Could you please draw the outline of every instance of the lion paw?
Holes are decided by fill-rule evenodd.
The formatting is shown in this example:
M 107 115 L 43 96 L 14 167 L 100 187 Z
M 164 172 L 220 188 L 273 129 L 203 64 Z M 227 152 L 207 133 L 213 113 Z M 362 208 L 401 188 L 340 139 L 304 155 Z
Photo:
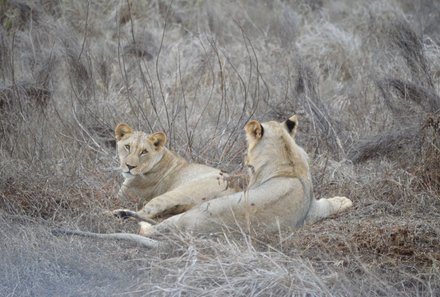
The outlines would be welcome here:
M 351 200 L 345 197 L 341 196 L 336 196 L 328 199 L 331 203 L 336 211 L 339 212 L 343 211 L 351 207 L 353 204 Z
M 233 189 L 238 192 L 246 188 L 247 188 L 249 181 L 249 176 L 246 174 L 239 173 L 235 174 L 228 174 L 222 171 L 221 170 L 217 179 L 220 183 L 226 183 L 226 188 L 229 189 Z
M 156 221 L 150 218 L 145 216 L 141 213 L 127 209 L 118 209 L 113 211 L 112 210 L 112 215 L 120 219 L 125 220 L 132 218 L 140 222 L 146 222 L 150 224 L 151 225 L 156 225 L 157 223 Z
M 128 209 L 117 209 L 112 211 L 113 216 L 114 216 L 121 219 L 126 220 L 132 217 L 136 217 L 136 212 L 133 211 Z
M 154 234 L 154 226 L 147 222 L 140 222 L 138 223 L 140 227 L 139 231 L 139 235 L 146 236 L 150 236 Z

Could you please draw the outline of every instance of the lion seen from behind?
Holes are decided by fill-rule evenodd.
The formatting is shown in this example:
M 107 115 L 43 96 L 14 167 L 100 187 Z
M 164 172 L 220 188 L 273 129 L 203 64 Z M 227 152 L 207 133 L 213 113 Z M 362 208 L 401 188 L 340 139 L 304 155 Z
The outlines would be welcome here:
M 263 123 L 254 120 L 249 121 L 245 127 L 246 138 L 248 144 L 246 162 L 250 172 L 250 181 L 247 190 L 216 198 L 202 203 L 191 209 L 178 215 L 173 216 L 154 226 L 147 223 L 142 223 L 141 234 L 149 235 L 175 228 L 196 233 L 208 233 L 220 231 L 224 228 L 238 225 L 262 228 L 267 231 L 275 231 L 282 227 L 295 228 L 312 223 L 342 211 L 352 206 L 352 201 L 345 197 L 322 198 L 317 201 L 313 195 L 313 190 L 307 154 L 295 141 L 294 137 L 297 129 L 298 117 L 294 115 L 284 122 L 271 121 Z

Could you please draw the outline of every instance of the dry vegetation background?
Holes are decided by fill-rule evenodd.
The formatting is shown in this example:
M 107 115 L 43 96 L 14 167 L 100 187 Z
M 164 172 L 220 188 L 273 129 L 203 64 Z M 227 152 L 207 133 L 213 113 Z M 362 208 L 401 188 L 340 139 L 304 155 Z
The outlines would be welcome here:
M 440 3 L 434 0 L 356 1 L 349 0 L 233 1 L 162 0 L 134 1 L 0 0 L 0 292 L 6 296 L 353 296 L 440 296 L 440 96 Z M 303 113 L 298 141 L 309 152 L 316 197 L 343 195 L 353 199 L 354 208 L 338 216 L 299 230 L 274 234 L 250 234 L 243 232 L 208 238 L 179 234 L 165 238 L 172 244 L 157 250 L 149 250 L 127 243 L 102 241 L 85 238 L 52 236 L 50 230 L 57 227 L 103 232 L 135 231 L 135 226 L 102 215 L 102 211 L 122 207 L 134 207 L 137 201 L 121 201 L 115 196 L 122 181 L 114 148 L 113 127 L 121 121 L 145 131 L 165 131 L 170 138 L 169 147 L 188 159 L 235 172 L 240 171 L 245 144 L 242 129 L 248 119 L 281 120 L 296 112 Z

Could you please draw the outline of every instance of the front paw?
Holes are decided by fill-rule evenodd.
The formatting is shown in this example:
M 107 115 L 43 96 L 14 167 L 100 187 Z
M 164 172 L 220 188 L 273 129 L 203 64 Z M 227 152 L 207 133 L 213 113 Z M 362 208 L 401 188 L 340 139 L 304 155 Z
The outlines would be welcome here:
M 126 220 L 133 217 L 134 218 L 138 217 L 137 216 L 136 212 L 128 209 L 118 209 L 112 211 L 113 216 L 114 216 L 120 219 Z
M 242 190 L 247 188 L 249 181 L 249 176 L 246 174 L 239 173 L 235 174 L 228 174 L 221 171 L 218 176 L 217 179 L 219 182 L 219 184 L 224 183 L 226 183 L 226 189 L 232 189 L 237 192 L 242 191 Z
M 156 221 L 146 216 L 141 212 L 136 212 L 131 210 L 125 209 L 119 209 L 112 211 L 112 213 L 115 217 L 125 220 L 132 218 L 140 222 L 147 222 L 152 225 L 156 225 L 157 223 Z

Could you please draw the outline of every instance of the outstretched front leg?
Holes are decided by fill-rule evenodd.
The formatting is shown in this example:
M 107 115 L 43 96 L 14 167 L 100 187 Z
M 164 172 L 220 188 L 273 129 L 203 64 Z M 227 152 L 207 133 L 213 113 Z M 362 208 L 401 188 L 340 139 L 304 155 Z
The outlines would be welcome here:
M 221 196 L 235 192 L 236 188 L 231 188 L 227 180 L 213 176 L 183 185 L 152 199 L 139 211 L 135 211 L 124 209 L 120 209 L 113 211 L 114 215 L 121 218 L 133 218 L 137 220 L 154 224 L 154 218 L 167 218 L 171 216 L 185 212 L 195 206 L 212 199 Z
M 124 220 L 131 218 L 132 218 L 138 221 L 139 222 L 146 222 L 152 225 L 156 225 L 158 223 L 154 220 L 149 218 L 142 217 L 135 211 L 127 209 L 115 209 L 117 210 L 113 210 L 112 213 L 114 216 Z
M 237 190 L 230 188 L 227 181 L 213 176 L 209 177 L 185 184 L 152 199 L 137 213 L 142 218 L 148 218 L 152 219 L 158 217 L 164 218 L 185 212 L 194 207 L 214 198 L 230 194 Z

